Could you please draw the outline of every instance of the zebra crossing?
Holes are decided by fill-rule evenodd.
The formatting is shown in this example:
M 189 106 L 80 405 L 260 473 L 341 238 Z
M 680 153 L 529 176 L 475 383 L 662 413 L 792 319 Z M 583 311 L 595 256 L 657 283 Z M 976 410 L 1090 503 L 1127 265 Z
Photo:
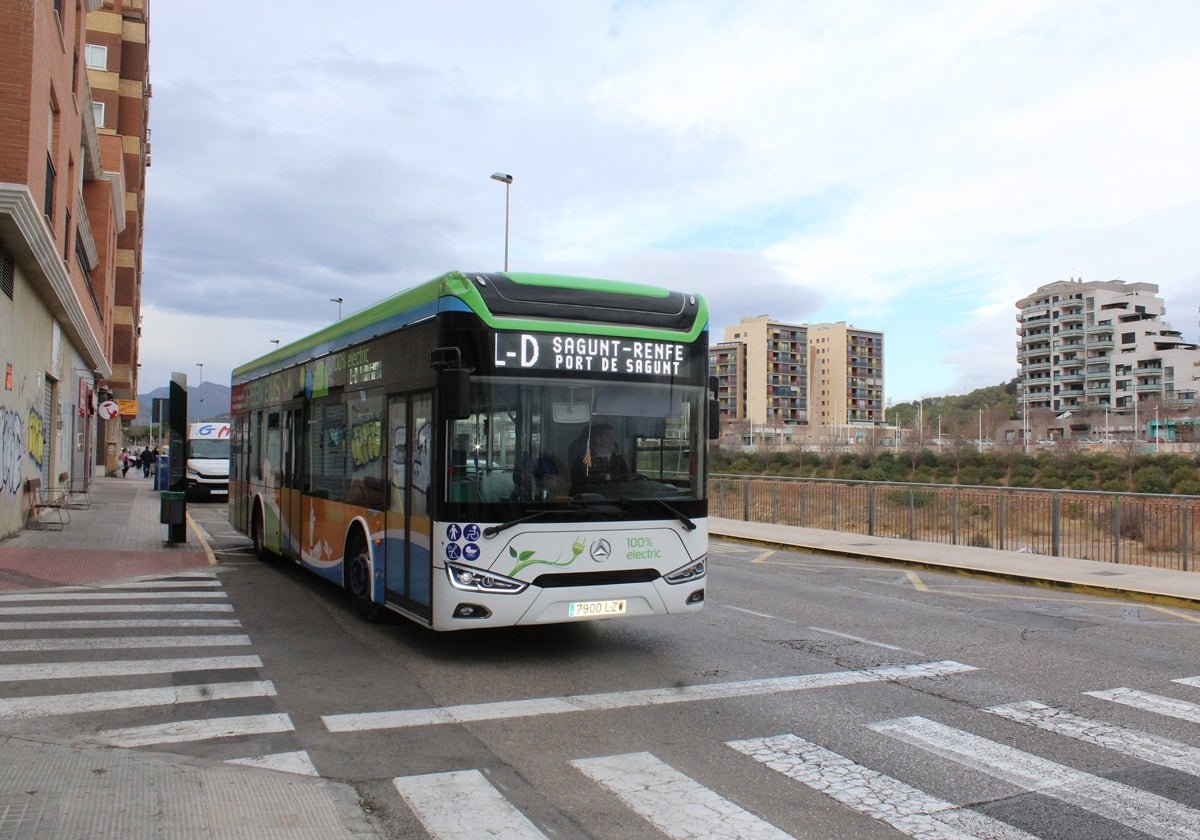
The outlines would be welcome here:
M 1145 836 L 1163 838 L 1200 837 L 1200 810 L 1155 792 L 1080 770 L 999 741 L 925 717 L 915 715 L 865 723 L 865 728 L 922 755 L 1003 783 L 1020 795 L 1031 794 L 1087 813 L 1087 818 L 1111 823 Z M 970 806 L 947 800 L 792 733 L 725 741 L 726 747 L 757 764 L 857 812 L 862 818 L 883 822 L 907 836 L 929 840 L 1036 840 L 1038 835 Z M 583 783 L 592 784 L 615 796 L 635 816 L 669 838 L 726 837 L 785 840 L 791 835 L 751 809 L 701 784 L 649 752 L 572 758 L 568 763 Z M 434 840 L 467 836 L 499 836 L 535 840 L 547 837 L 493 782 L 485 770 L 471 769 L 394 778 L 392 786 Z M 1189 777 L 1200 777 L 1200 745 L 1180 742 L 1118 723 L 1091 718 L 1031 699 L 980 708 L 978 712 L 1061 737 L 1080 741 Z M 1200 703 L 1124 688 L 1085 692 L 1084 696 L 1144 712 L 1151 727 L 1155 717 L 1200 721 Z M 1200 676 L 1172 680 L 1188 688 L 1200 688 Z
M 220 744 L 219 756 L 230 754 L 240 742 L 253 744 L 258 737 L 295 732 L 291 717 L 274 709 L 275 685 L 256 676 L 264 664 L 258 656 L 242 652 L 251 645 L 216 574 L 198 571 L 95 586 L 68 586 L 46 591 L 0 594 L 0 728 L 69 721 L 71 715 L 114 715 L 129 712 L 160 714 L 162 719 L 150 724 L 106 726 L 83 737 L 90 743 L 129 748 Z M 224 761 L 317 776 L 307 752 L 297 751 L 235 756 Z M 232 702 L 244 713 L 246 704 L 260 704 L 261 713 L 221 715 L 221 709 Z M 218 673 L 229 679 L 203 682 L 203 676 Z M 54 694 L 53 687 L 69 686 L 69 690 Z M 198 682 L 188 682 L 189 675 L 197 675 Z M 48 684 L 51 691 L 37 691 Z

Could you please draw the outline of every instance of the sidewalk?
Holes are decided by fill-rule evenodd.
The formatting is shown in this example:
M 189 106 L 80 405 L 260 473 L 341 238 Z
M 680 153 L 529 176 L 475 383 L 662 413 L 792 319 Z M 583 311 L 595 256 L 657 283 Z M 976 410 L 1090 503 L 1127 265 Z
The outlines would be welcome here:
M 1188 572 L 947 544 L 923 542 L 764 523 L 754 523 L 711 517 L 709 524 L 710 535 L 761 545 L 790 548 L 938 571 L 957 572 L 1033 585 L 1047 586 L 1097 594 L 1200 609 L 1200 571 Z
M 80 746 L 36 737 L 0 736 L 0 836 L 52 840 L 141 837 L 266 840 L 365 840 L 379 836 L 362 811 L 354 787 L 329 780 L 146 750 Z M 0 591 L 95 583 L 209 567 L 216 561 L 198 529 L 189 520 L 186 544 L 165 544 L 165 526 L 159 523 L 159 493 L 152 490 L 152 480 L 131 472 L 127 478 L 97 478 L 92 488 L 90 508 L 70 510 L 71 521 L 61 530 L 26 530 L 0 542 Z

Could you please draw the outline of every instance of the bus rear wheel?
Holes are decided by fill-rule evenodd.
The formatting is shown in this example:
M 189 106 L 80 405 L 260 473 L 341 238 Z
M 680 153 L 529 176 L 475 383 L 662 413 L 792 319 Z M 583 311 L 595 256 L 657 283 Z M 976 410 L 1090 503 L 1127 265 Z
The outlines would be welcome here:
M 370 622 L 378 621 L 384 614 L 383 608 L 372 600 L 373 584 L 370 559 L 367 543 L 361 532 L 356 532 L 347 545 L 344 577 L 346 590 L 357 615 L 364 620 Z

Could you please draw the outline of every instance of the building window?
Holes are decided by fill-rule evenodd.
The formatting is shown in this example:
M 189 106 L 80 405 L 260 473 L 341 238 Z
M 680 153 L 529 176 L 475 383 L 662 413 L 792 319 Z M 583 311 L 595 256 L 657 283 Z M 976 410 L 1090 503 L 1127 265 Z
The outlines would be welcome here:
M 53 219 L 54 201 L 55 183 L 56 173 L 51 156 L 48 153 L 46 164 L 45 186 L 44 197 L 44 212 L 47 218 Z
M 75 257 L 83 276 L 97 316 L 102 324 L 104 321 L 103 313 L 97 300 L 90 272 L 87 255 L 82 238 L 77 229 L 75 237 Z
M 107 71 L 107 65 L 108 47 L 102 46 L 87 44 L 85 51 L 85 58 L 86 64 L 89 69 L 94 69 L 103 71 Z
M 15 283 L 15 261 L 13 255 L 0 243 L 0 290 L 10 299 L 14 299 Z
M 93 110 L 94 121 L 98 129 L 104 127 L 105 111 L 105 103 L 93 102 L 92 106 Z

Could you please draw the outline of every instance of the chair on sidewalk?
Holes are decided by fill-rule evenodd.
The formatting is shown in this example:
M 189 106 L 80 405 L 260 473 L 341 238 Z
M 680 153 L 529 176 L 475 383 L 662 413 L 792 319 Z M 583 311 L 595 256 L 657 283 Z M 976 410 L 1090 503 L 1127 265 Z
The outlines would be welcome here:
M 61 473 L 59 482 L 65 486 L 67 497 L 67 507 L 74 509 L 87 509 L 91 507 L 90 488 L 91 481 L 89 476 L 70 478 L 67 473 Z
M 25 488 L 29 504 L 27 528 L 42 527 L 55 530 L 62 530 L 70 521 L 66 490 L 62 488 L 43 488 L 41 478 L 26 479 Z M 43 520 L 43 513 L 55 518 Z

